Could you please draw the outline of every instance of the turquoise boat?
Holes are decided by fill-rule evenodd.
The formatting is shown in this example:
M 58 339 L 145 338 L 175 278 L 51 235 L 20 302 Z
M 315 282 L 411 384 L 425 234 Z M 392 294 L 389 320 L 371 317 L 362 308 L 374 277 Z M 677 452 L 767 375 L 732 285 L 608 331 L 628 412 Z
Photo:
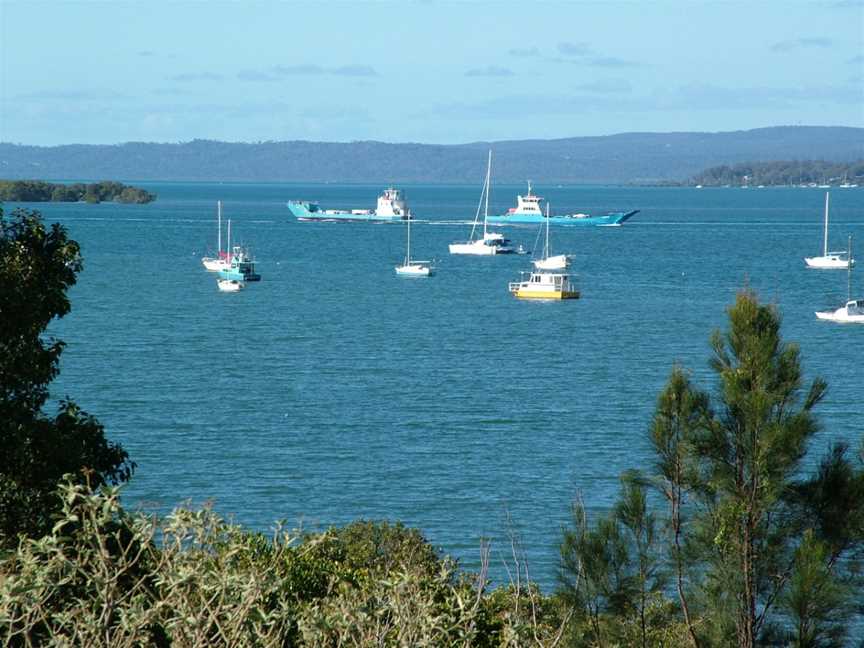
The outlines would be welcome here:
M 501 225 L 542 224 L 547 222 L 552 225 L 577 226 L 619 226 L 640 211 L 636 210 L 625 212 L 611 212 L 603 215 L 593 216 L 582 213 L 554 216 L 546 216 L 541 209 L 540 204 L 542 197 L 533 194 L 529 181 L 527 196 L 517 195 L 517 207 L 511 209 L 505 214 L 488 217 L 488 223 L 494 225 Z
M 402 191 L 391 187 L 384 190 L 378 198 L 376 209 L 353 209 L 349 210 L 331 209 L 322 209 L 317 203 L 309 201 L 293 200 L 287 203 L 288 208 L 298 221 L 349 222 L 381 222 L 406 220 L 411 218 L 411 214 Z
M 223 269 L 218 272 L 219 279 L 224 280 L 232 280 L 249 282 L 261 280 L 261 276 L 255 272 L 255 267 L 254 262 L 247 249 L 241 246 L 234 246 L 230 260 L 230 267 Z

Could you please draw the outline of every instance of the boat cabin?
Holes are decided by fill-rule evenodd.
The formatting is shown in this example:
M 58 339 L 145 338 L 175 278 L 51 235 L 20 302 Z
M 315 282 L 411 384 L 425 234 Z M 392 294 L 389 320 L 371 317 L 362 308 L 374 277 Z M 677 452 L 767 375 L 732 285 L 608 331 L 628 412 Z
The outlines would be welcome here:
M 539 196 L 532 194 L 530 180 L 528 186 L 528 192 L 526 196 L 517 195 L 517 207 L 509 209 L 508 213 L 512 214 L 515 213 L 522 214 L 543 215 L 540 206 L 540 202 L 543 198 Z

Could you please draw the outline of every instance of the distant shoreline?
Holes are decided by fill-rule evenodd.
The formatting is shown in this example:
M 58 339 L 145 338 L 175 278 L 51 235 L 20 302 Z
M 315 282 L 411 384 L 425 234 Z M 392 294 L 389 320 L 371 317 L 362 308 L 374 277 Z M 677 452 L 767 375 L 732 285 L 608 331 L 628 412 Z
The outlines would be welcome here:
M 143 189 L 118 182 L 106 181 L 91 183 L 58 183 L 39 180 L 0 180 L 0 201 L 29 202 L 82 202 L 90 204 L 96 204 L 107 201 L 130 204 L 143 204 L 151 202 L 156 199 L 156 195 Z

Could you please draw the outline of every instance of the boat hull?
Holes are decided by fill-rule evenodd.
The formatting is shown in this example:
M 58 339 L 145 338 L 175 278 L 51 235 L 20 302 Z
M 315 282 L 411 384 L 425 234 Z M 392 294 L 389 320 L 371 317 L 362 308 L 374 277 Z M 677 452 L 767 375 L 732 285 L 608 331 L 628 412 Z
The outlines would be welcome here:
M 808 268 L 819 269 L 847 269 L 850 265 L 854 266 L 855 262 L 854 259 L 850 261 L 845 259 L 834 256 L 823 256 L 821 257 L 813 257 L 804 259 Z
M 449 245 L 448 247 L 450 254 L 457 255 L 476 255 L 483 256 L 494 255 L 498 253 L 496 247 L 486 245 L 481 242 L 469 243 L 454 243 Z
M 569 259 L 567 255 L 555 255 L 544 259 L 536 260 L 533 263 L 534 267 L 539 270 L 561 270 L 566 269 L 569 265 Z
M 230 266 L 230 262 L 224 259 L 205 257 L 202 260 L 202 264 L 207 271 L 214 272 L 218 272 L 226 269 Z
M 617 226 L 622 224 L 640 211 L 634 210 L 629 212 L 617 212 L 599 216 L 574 215 L 564 216 L 550 216 L 548 220 L 550 225 L 571 226 Z M 494 225 L 523 225 L 544 224 L 548 221 L 545 216 L 534 214 L 521 214 L 515 213 L 488 217 L 488 223 Z
M 396 273 L 401 276 L 416 277 L 427 277 L 433 275 L 433 270 L 428 266 L 417 264 L 408 264 L 410 265 L 397 266 L 395 269 Z
M 835 311 L 829 311 L 827 312 L 817 312 L 815 313 L 818 319 L 827 321 L 831 321 L 841 323 L 860 323 L 864 324 L 864 314 L 860 315 L 849 315 L 844 312 L 839 314 Z
M 513 293 L 516 297 L 522 299 L 545 300 L 554 300 L 579 299 L 581 295 L 579 291 L 553 291 L 531 290 L 523 290 L 519 289 Z
M 289 210 L 298 221 L 315 222 L 398 222 L 407 219 L 405 215 L 379 215 L 373 210 L 369 210 L 365 213 L 359 213 L 350 211 L 332 210 L 321 210 L 317 204 L 298 201 L 291 201 L 287 203 Z

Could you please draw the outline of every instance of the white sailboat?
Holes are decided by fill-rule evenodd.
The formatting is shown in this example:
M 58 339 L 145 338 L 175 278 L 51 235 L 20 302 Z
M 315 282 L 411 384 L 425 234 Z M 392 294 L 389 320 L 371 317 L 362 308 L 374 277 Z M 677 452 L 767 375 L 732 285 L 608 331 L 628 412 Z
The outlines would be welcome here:
M 449 254 L 478 255 L 491 255 L 513 253 L 513 249 L 509 245 L 509 240 L 499 233 L 489 231 L 487 226 L 489 193 L 491 178 L 491 166 L 492 154 L 491 149 L 488 154 L 487 171 L 483 188 L 468 242 L 454 242 L 449 245 Z M 475 239 L 474 237 L 479 221 L 480 210 L 484 203 L 483 237 Z
M 218 248 L 216 257 L 203 257 L 201 261 L 206 270 L 216 272 L 230 267 L 229 253 L 222 253 L 221 236 L 221 210 L 222 206 L 221 201 L 217 201 L 217 225 L 218 235 L 217 233 Z
M 844 251 L 828 251 L 829 194 L 830 193 L 826 191 L 823 236 L 823 251 L 821 256 L 804 258 L 807 267 L 819 269 L 842 269 L 854 264 L 851 254 Z
M 542 259 L 533 261 L 534 267 L 539 270 L 557 270 L 566 269 L 569 264 L 569 257 L 565 254 L 550 256 L 549 233 L 549 204 L 547 201 L 546 208 L 546 226 L 544 250 Z
M 847 264 L 847 299 L 845 305 L 831 311 L 820 311 L 815 313 L 818 319 L 832 321 L 840 323 L 864 323 L 864 299 L 851 300 L 851 272 L 852 268 L 851 264 Z M 850 236 L 848 242 L 848 253 L 850 259 L 851 257 L 851 247 L 852 237 Z
M 407 229 L 406 254 L 403 264 L 394 268 L 398 275 L 419 277 L 432 275 L 434 272 L 428 261 L 412 261 L 410 256 L 411 230 L 411 224 L 412 218 L 406 219 Z

